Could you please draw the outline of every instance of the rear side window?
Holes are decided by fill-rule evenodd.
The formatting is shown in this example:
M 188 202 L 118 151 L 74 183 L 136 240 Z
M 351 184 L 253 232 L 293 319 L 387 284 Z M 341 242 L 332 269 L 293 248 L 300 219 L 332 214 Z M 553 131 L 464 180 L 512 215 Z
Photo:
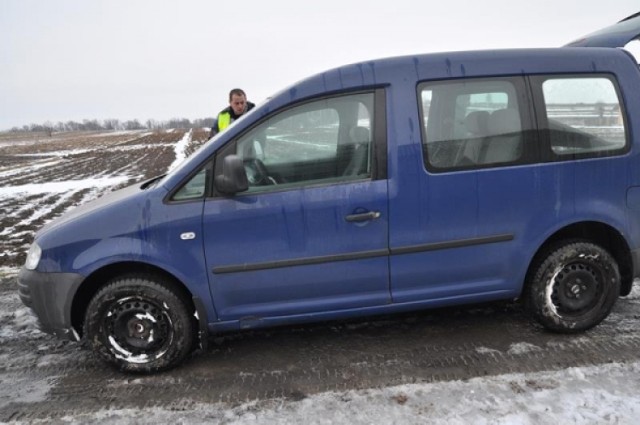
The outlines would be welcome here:
M 623 152 L 626 147 L 626 134 L 620 100 L 614 81 L 607 76 L 595 76 L 583 77 L 537 77 L 541 88 L 546 116 L 546 123 L 543 122 L 543 129 L 548 136 L 551 151 L 556 157 L 563 158 L 605 156 Z
M 423 125 L 423 153 L 426 167 L 434 172 L 511 164 L 519 162 L 523 158 L 525 139 L 525 131 L 531 128 L 522 108 L 523 103 L 524 83 L 522 79 L 514 78 L 502 78 L 422 83 L 419 87 Z

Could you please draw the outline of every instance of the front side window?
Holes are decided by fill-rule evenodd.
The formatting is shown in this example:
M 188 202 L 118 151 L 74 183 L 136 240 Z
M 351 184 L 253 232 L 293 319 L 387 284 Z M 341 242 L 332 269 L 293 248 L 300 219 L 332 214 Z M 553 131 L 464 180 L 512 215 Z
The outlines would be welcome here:
M 423 150 L 426 167 L 433 171 L 444 171 L 480 167 L 517 162 L 522 157 L 524 140 L 523 133 L 525 127 L 522 123 L 519 98 L 519 85 L 515 80 L 507 78 L 423 83 L 418 87 L 422 103 L 421 108 L 424 129 L 423 136 Z
M 623 151 L 626 145 L 626 135 L 620 101 L 613 81 L 606 77 L 593 76 L 595 77 L 550 77 L 542 80 L 541 84 L 547 121 L 546 128 L 552 152 L 559 157 L 570 155 L 593 156 L 607 155 Z
M 243 159 L 249 183 L 249 191 L 260 191 L 314 184 L 323 184 L 371 177 L 371 156 L 373 135 L 374 97 L 373 92 L 335 97 L 309 102 L 289 109 L 275 115 L 255 127 L 232 144 L 235 148 L 235 154 Z
M 177 201 L 182 201 L 200 199 L 205 196 L 207 187 L 207 176 L 210 176 L 208 164 L 201 169 L 175 192 L 170 200 Z

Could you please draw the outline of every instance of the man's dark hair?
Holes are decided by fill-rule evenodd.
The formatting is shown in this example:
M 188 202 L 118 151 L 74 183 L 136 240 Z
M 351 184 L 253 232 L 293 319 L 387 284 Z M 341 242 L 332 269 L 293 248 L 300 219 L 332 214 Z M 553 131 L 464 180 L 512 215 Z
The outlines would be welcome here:
M 229 102 L 231 102 L 232 98 L 234 95 L 238 96 L 242 96 L 246 98 L 246 94 L 243 90 L 238 88 L 235 88 L 231 90 L 229 94 Z

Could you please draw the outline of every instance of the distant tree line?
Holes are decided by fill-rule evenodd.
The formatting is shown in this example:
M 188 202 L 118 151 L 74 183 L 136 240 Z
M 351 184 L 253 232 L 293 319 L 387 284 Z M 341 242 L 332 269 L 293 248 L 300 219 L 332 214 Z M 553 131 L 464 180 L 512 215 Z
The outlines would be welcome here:
M 149 119 L 143 123 L 136 119 L 123 121 L 116 119 L 107 119 L 100 121 L 96 119 L 91 120 L 85 119 L 81 122 L 71 121 L 53 123 L 48 121 L 42 124 L 31 124 L 20 127 L 14 127 L 9 131 L 16 132 L 44 132 L 50 134 L 54 132 L 79 131 L 124 130 L 140 130 L 144 129 L 155 130 L 175 128 L 183 129 L 209 127 L 213 125 L 214 118 L 205 118 L 190 120 L 186 118 L 174 118 L 164 121 Z

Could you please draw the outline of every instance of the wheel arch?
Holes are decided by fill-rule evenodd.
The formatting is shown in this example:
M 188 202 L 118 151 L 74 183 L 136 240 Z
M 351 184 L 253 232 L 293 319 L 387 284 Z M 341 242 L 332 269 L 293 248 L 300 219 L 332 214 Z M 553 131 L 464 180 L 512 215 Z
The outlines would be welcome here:
M 621 286 L 620 295 L 624 296 L 629 294 L 631 290 L 633 282 L 633 262 L 630 248 L 622 234 L 615 228 L 605 223 L 594 221 L 586 221 L 571 224 L 560 229 L 548 237 L 538 249 L 533 257 L 528 267 L 525 282 L 535 272 L 536 266 L 548 253 L 550 249 L 562 241 L 574 239 L 578 240 L 589 241 L 599 245 L 606 249 L 614 258 L 618 264 L 621 278 Z M 527 290 L 523 285 L 523 291 Z
M 76 292 L 71 307 L 71 322 L 74 329 L 82 336 L 83 325 L 86 311 L 90 301 L 96 293 L 113 279 L 119 276 L 140 274 L 144 274 L 159 277 L 164 282 L 168 283 L 180 294 L 190 311 L 195 314 L 197 311 L 196 320 L 200 329 L 207 320 L 205 311 L 198 299 L 195 299 L 190 290 L 177 278 L 172 274 L 161 268 L 147 263 L 135 262 L 118 262 L 101 267 L 90 274 L 82 283 Z

